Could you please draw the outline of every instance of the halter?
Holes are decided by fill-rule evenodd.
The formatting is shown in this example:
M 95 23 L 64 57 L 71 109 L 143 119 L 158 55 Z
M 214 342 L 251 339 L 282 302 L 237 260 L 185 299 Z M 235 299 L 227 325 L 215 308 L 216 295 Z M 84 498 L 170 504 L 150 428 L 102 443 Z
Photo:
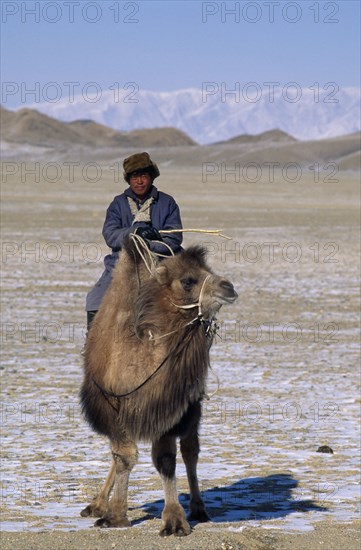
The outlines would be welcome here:
M 204 318 L 202 310 L 202 302 L 204 294 L 204 290 L 207 282 L 211 275 L 212 274 L 208 274 L 203 282 L 199 295 L 198 302 L 192 304 L 184 305 L 175 304 L 174 302 L 171 302 L 174 306 L 180 309 L 190 309 L 198 307 L 198 312 L 197 316 L 178 329 L 169 332 L 158 336 L 154 336 L 150 330 L 148 332 L 149 336 L 149 340 L 155 341 L 163 338 L 181 330 L 187 326 L 191 325 L 197 322 L 201 324 L 205 327 L 205 331 L 207 336 L 212 333 L 212 326 L 213 320 L 209 321 Z
M 183 305 L 179 305 L 172 302 L 171 303 L 176 307 L 180 309 L 191 309 L 195 307 L 198 307 L 198 316 L 197 316 L 200 320 L 204 320 L 202 309 L 202 301 L 204 293 L 205 286 L 208 280 L 211 276 L 211 274 L 208 274 L 203 282 L 200 292 L 198 302 L 194 303 L 195 304 Z
M 198 322 L 204 326 L 207 337 L 212 334 L 212 338 L 217 328 L 212 327 L 213 321 L 208 321 L 204 318 L 202 310 L 202 303 L 205 287 L 208 280 L 212 274 L 208 274 L 203 282 L 197 303 L 185 305 L 179 305 L 171 302 L 174 306 L 180 309 L 190 309 L 198 307 L 198 312 L 197 316 L 178 329 L 169 332 L 158 336 L 154 336 L 150 329 L 148 333 L 150 341 L 155 341 L 163 338 L 181 330 L 187 326 L 191 325 Z M 146 268 L 151 276 L 154 276 L 156 267 L 155 256 L 164 256 L 163 254 L 151 252 L 143 238 L 136 234 L 131 234 L 135 247 L 143 261 Z M 170 251 L 174 257 L 174 252 L 166 243 L 162 242 Z

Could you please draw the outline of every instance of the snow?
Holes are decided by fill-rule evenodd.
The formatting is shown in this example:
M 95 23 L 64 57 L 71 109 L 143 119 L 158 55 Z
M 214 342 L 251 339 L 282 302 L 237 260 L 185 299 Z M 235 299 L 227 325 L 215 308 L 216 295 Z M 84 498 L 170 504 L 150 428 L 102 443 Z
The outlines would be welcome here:
M 43 102 L 28 106 L 62 121 L 71 121 L 79 119 L 89 119 L 121 131 L 127 131 L 135 129 L 171 126 L 184 131 L 198 143 L 205 144 L 228 139 L 241 134 L 256 134 L 276 128 L 280 129 L 301 140 L 319 139 L 352 133 L 360 130 L 360 89 L 350 87 L 330 89 L 320 89 L 318 94 L 309 88 L 299 88 L 298 92 L 299 98 L 296 102 L 284 87 L 276 87 L 273 95 L 268 87 L 259 90 L 259 101 L 250 101 L 241 86 L 239 95 L 229 95 L 220 87 L 217 93 L 210 95 L 200 89 L 188 89 L 169 92 L 156 92 L 145 90 L 138 90 L 134 98 L 137 102 L 130 102 L 126 99 L 129 91 L 121 90 L 119 97 L 115 97 L 113 91 L 104 91 L 96 102 L 91 102 L 80 95 L 74 97 L 72 102 L 66 97 L 55 103 Z

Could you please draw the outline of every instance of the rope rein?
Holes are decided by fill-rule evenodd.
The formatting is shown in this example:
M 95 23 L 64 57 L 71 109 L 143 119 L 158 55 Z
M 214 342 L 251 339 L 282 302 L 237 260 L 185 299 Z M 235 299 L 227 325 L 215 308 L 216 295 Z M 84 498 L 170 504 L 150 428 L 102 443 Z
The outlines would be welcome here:
M 153 253 L 149 249 L 144 239 L 135 233 L 130 235 L 134 243 L 136 249 L 142 259 L 144 264 L 151 276 L 155 276 L 154 275 L 156 267 L 156 261 Z M 145 251 L 148 256 L 148 260 L 145 256 L 143 252 Z
M 154 276 L 155 271 L 156 267 L 156 257 L 163 257 L 167 258 L 169 255 L 163 254 L 156 252 L 151 251 L 147 245 L 145 240 L 139 235 L 133 233 L 129 235 L 133 241 L 135 246 L 147 269 L 151 276 Z M 174 256 L 174 252 L 168 244 L 162 241 L 153 240 L 152 242 L 159 243 L 165 246 L 169 251 L 171 256 Z M 144 251 L 148 257 L 148 259 L 145 258 Z
M 194 229 L 172 229 L 170 230 L 160 230 L 158 231 L 162 234 L 168 234 L 180 232 L 184 233 L 187 232 L 191 232 L 209 234 L 216 236 L 219 236 L 229 240 L 232 240 L 232 238 L 221 233 L 222 230 L 215 229 L 215 230 Z
M 93 379 L 93 381 L 100 391 L 104 394 L 106 398 L 110 397 L 117 398 L 117 399 L 127 397 L 142 388 L 149 380 L 155 376 L 157 372 L 161 369 L 169 358 L 172 352 L 169 353 L 162 361 L 154 371 L 140 384 L 135 388 L 123 394 L 116 394 L 113 392 L 104 388 Z M 177 347 L 181 341 L 183 345 L 179 351 L 178 349 L 177 356 L 180 353 L 187 343 L 186 339 L 180 339 L 177 345 Z

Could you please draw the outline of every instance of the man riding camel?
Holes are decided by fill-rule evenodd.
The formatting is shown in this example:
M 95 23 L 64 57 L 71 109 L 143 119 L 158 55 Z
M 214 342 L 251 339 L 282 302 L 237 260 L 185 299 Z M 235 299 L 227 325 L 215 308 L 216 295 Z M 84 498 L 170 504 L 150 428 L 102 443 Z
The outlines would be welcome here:
M 158 190 L 152 183 L 160 174 L 158 167 L 151 159 L 147 151 L 131 155 L 123 161 L 124 180 L 130 185 L 121 195 L 116 196 L 108 207 L 102 233 L 107 245 L 112 249 L 112 253 L 104 257 L 105 270 L 93 288 L 86 297 L 87 325 L 88 331 L 94 317 L 98 310 L 104 294 L 110 283 L 113 269 L 118 259 L 124 238 L 132 233 L 141 236 L 151 251 L 164 255 L 170 255 L 172 250 L 175 254 L 181 251 L 182 233 L 178 232 L 161 237 L 159 230 L 182 229 L 179 207 L 171 196 Z

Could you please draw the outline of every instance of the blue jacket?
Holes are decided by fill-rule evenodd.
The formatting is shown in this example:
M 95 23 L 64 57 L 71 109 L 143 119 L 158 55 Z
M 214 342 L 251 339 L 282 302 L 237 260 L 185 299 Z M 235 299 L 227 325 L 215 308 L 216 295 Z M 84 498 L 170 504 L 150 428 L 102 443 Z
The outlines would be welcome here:
M 106 216 L 103 228 L 103 236 L 108 246 L 112 249 L 112 253 L 104 258 L 105 268 L 112 270 L 116 263 L 125 237 L 134 231 L 134 227 L 132 227 L 133 217 L 131 213 L 127 198 L 129 196 L 136 200 L 140 207 L 139 200 L 129 187 L 120 195 L 116 196 L 107 209 Z M 151 223 L 157 230 L 168 229 L 181 229 L 182 225 L 180 215 L 179 208 L 174 199 L 169 195 L 160 191 L 153 185 L 145 199 L 152 197 L 155 199 L 150 208 Z M 182 232 L 175 233 L 162 237 L 164 242 L 170 246 L 174 253 L 178 253 L 181 249 L 182 237 Z M 150 241 L 150 250 L 164 254 L 169 254 L 168 249 L 161 244 Z
M 86 311 L 96 311 L 100 308 L 101 301 L 111 281 L 112 271 L 116 263 L 125 237 L 134 231 L 133 220 L 127 198 L 129 196 L 136 200 L 137 204 L 140 206 L 137 196 L 128 188 L 125 192 L 120 195 L 115 197 L 107 210 L 106 217 L 103 228 L 103 236 L 108 246 L 112 249 L 112 253 L 108 255 L 104 258 L 105 269 L 102 275 L 90 292 L 86 295 Z M 149 193 L 145 198 L 154 197 L 154 201 L 150 208 L 150 215 L 152 224 L 157 230 L 166 229 L 181 229 L 182 225 L 178 206 L 171 196 L 159 191 L 153 184 Z M 170 234 L 161 238 L 172 248 L 174 253 L 180 252 L 182 240 L 182 232 Z M 169 251 L 164 245 L 150 241 L 149 246 L 152 251 L 168 255 Z

